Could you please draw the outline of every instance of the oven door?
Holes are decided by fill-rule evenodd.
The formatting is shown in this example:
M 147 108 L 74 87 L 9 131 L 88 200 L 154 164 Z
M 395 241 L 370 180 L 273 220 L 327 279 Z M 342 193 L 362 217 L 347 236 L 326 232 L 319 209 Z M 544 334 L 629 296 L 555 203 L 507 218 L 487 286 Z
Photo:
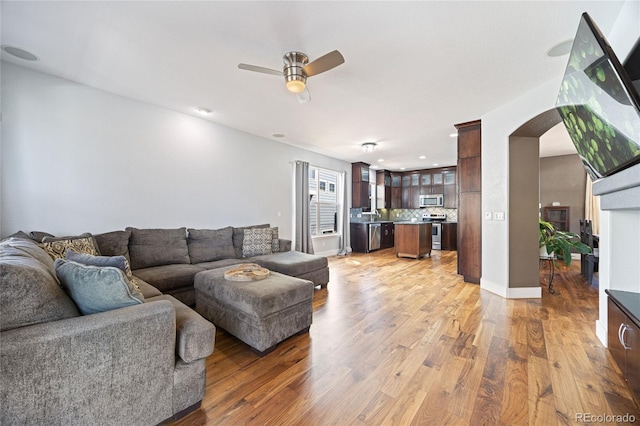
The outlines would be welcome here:
M 433 222 L 432 225 L 432 249 L 437 250 L 441 250 L 441 243 L 442 225 L 441 223 Z

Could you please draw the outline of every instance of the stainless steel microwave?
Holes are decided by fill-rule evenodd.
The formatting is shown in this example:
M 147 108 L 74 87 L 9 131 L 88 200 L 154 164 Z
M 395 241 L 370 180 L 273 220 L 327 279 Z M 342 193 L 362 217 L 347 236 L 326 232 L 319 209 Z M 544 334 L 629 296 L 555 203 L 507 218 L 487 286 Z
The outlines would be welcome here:
M 419 195 L 419 207 L 443 207 L 443 194 L 428 194 L 426 195 Z

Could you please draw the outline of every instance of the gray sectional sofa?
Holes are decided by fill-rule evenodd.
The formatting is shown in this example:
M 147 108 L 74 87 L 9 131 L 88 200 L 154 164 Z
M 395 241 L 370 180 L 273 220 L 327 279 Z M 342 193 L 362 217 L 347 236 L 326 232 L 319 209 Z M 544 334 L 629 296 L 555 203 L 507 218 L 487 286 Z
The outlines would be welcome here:
M 151 229 L 131 228 L 92 236 L 101 256 L 126 256 L 144 299 L 144 303 L 89 315 L 81 315 L 77 306 L 61 286 L 51 257 L 38 242 L 28 238 L 40 239 L 41 235 L 23 233 L 0 242 L 0 403 L 0 424 L 115 424 L 148 425 L 175 418 L 199 407 L 205 388 L 205 359 L 214 349 L 215 327 L 188 306 L 195 303 L 194 277 L 198 272 L 246 262 L 258 263 L 274 271 L 311 280 L 317 286 L 326 286 L 330 277 L 326 258 L 290 251 L 290 242 L 273 237 L 271 254 L 248 255 L 243 245 L 245 229 L 269 228 L 269 224 L 257 227 L 225 228 L 221 230 Z

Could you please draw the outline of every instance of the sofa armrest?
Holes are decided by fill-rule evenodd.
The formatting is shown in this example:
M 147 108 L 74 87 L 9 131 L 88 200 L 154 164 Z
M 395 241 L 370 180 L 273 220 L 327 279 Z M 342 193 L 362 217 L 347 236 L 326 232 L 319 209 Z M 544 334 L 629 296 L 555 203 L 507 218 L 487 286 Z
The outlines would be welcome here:
M 215 340 L 215 326 L 191 308 L 169 295 L 162 295 L 148 299 L 148 301 L 156 301 L 165 300 L 171 302 L 174 308 L 176 315 L 176 353 L 184 362 L 189 363 L 208 356 L 213 352 Z
M 0 424 L 156 424 L 172 415 L 173 375 L 175 364 L 175 310 L 170 302 L 158 301 L 95 314 L 17 328 L 0 333 L 0 406 Z
M 292 241 L 290 240 L 283 239 L 279 239 L 280 252 L 284 252 L 291 251 Z

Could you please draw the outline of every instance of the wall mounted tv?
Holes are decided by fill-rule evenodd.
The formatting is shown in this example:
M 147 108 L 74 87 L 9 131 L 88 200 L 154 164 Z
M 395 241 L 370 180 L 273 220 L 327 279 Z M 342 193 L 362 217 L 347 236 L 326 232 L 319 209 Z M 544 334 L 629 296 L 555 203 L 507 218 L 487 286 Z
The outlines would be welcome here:
M 583 13 L 580 21 L 556 103 L 556 107 L 587 171 L 594 181 L 613 174 L 640 162 L 640 98 L 629 77 L 601 32 L 588 14 Z

